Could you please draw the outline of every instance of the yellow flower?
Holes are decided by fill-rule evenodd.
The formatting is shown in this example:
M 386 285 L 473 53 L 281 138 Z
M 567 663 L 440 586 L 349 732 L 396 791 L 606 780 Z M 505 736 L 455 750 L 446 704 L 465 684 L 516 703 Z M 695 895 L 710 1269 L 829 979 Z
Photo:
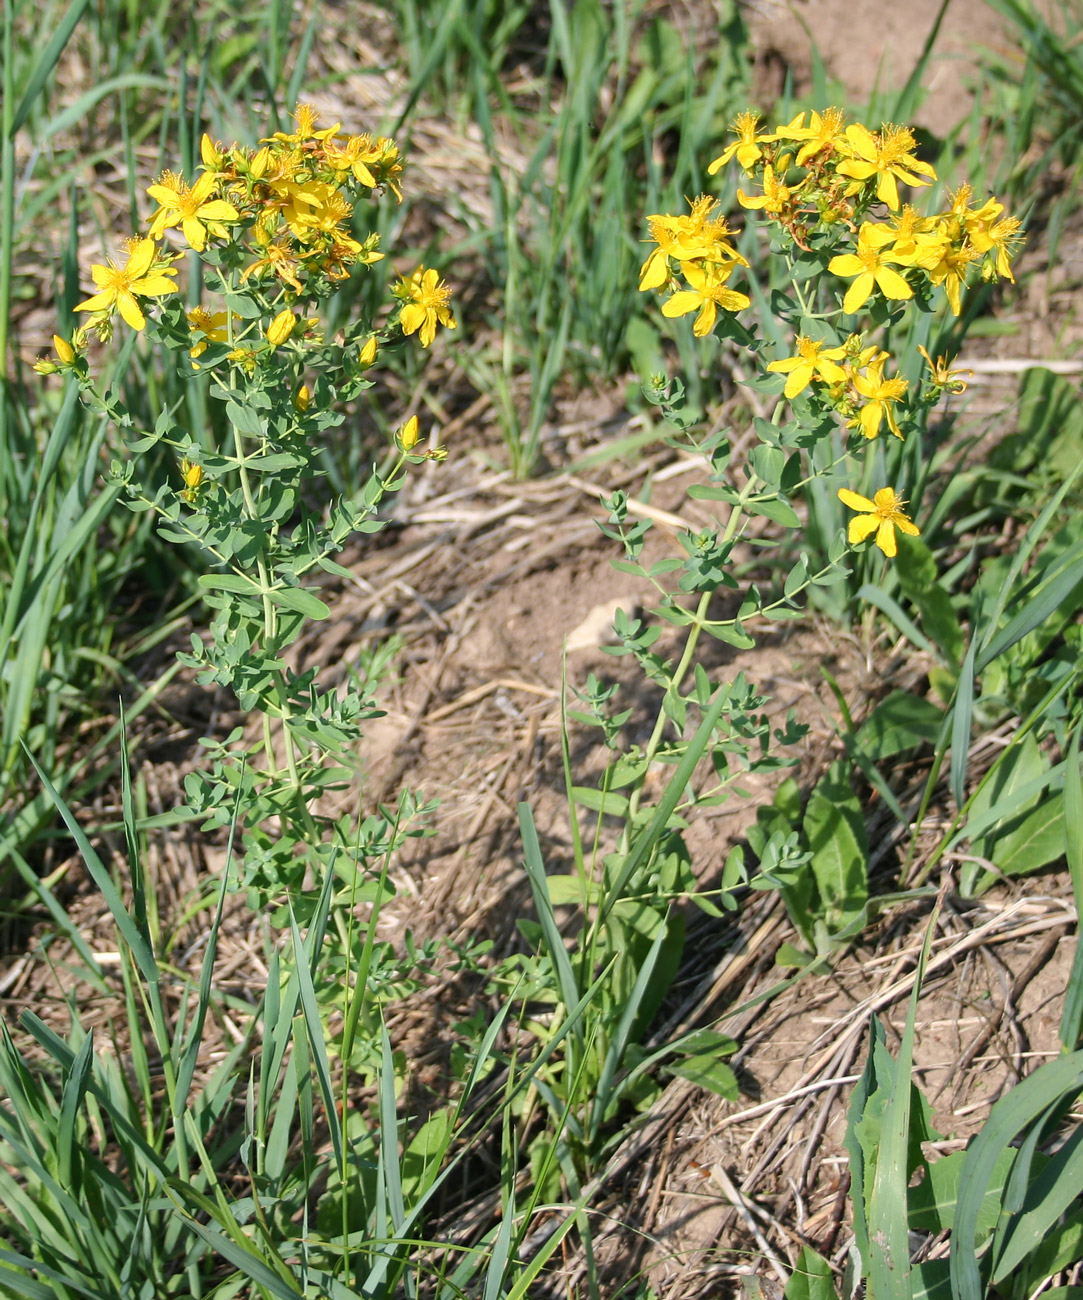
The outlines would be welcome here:
M 943 356 L 939 357 L 934 361 L 924 346 L 918 345 L 917 349 L 924 358 L 932 373 L 930 382 L 935 389 L 941 391 L 947 391 L 957 395 L 965 392 L 967 386 L 966 381 L 956 377 L 963 374 L 972 375 L 972 370 L 950 370 L 948 359 Z
M 828 384 L 845 383 L 846 373 L 836 362 L 847 355 L 845 347 L 837 347 L 824 350 L 824 341 L 812 339 L 799 335 L 795 341 L 797 355 L 772 362 L 766 367 L 768 371 L 789 374 L 783 394 L 788 399 L 794 398 L 807 388 L 815 375 Z
M 417 445 L 419 438 L 419 418 L 414 414 L 397 434 L 397 441 L 402 451 L 408 453 Z
M 894 211 L 900 206 L 896 179 L 912 186 L 925 185 L 936 179 L 935 169 L 914 157 L 915 140 L 909 129 L 885 124 L 878 134 L 870 133 L 864 126 L 854 123 L 846 129 L 845 140 L 854 157 L 839 164 L 836 172 L 862 182 L 876 176 L 876 196 Z
M 297 318 L 291 309 L 286 308 L 279 312 L 266 329 L 266 337 L 272 348 L 276 348 L 283 343 L 290 337 L 297 322 Z
M 881 420 L 886 417 L 889 429 L 896 437 L 903 438 L 891 407 L 905 393 L 907 381 L 898 377 L 888 380 L 883 379 L 883 368 L 888 355 L 884 354 L 868 365 L 867 376 L 856 375 L 853 382 L 856 389 L 867 401 L 860 411 L 856 422 L 851 422 L 851 428 L 859 425 L 864 436 L 869 440 L 878 436 Z
M 448 305 L 451 293 L 450 287 L 440 282 L 437 271 L 419 266 L 409 278 L 403 278 L 392 292 L 404 302 L 400 315 L 400 321 L 403 331 L 407 336 L 419 331 L 422 347 L 428 347 L 433 341 L 438 323 L 448 328 L 456 328 L 457 324 Z
M 683 274 L 691 288 L 674 293 L 662 306 L 662 314 L 670 319 L 695 311 L 699 312 L 692 330 L 697 337 L 703 337 L 711 333 L 715 325 L 718 306 L 730 311 L 736 311 L 750 306 L 750 299 L 744 294 L 727 289 L 724 285 L 737 262 L 709 264 L 707 270 L 692 261 L 682 267 Z
M 776 176 L 772 166 L 768 164 L 764 167 L 763 182 L 764 195 L 757 197 L 747 196 L 738 188 L 737 195 L 739 203 L 747 209 L 762 209 L 771 217 L 779 217 L 791 200 L 792 192 Z
M 990 279 L 994 275 L 1006 278 L 1013 283 L 1015 282 L 1011 267 L 1011 260 L 1023 238 L 1020 233 L 1022 224 L 1018 218 L 1010 216 L 989 225 L 984 225 L 971 231 L 970 236 L 972 245 L 976 252 L 985 256 L 982 271 L 983 279 Z
M 961 309 L 961 293 L 966 284 L 967 270 L 977 253 L 969 243 L 956 244 L 950 238 L 950 232 L 942 226 L 938 233 L 921 242 L 916 262 L 927 271 L 931 282 L 936 286 L 943 285 L 953 314 L 959 316 Z
M 273 242 L 270 234 L 257 224 L 255 231 L 256 244 L 264 255 L 248 266 L 241 274 L 241 282 L 245 281 L 254 274 L 258 279 L 264 270 L 270 270 L 299 294 L 303 292 L 301 283 L 298 277 L 299 264 L 291 251 Z
M 307 384 L 302 384 L 295 395 L 294 400 L 295 409 L 302 413 L 308 409 L 311 401 L 311 394 Z
M 731 129 L 739 137 L 724 150 L 722 154 L 708 165 L 708 174 L 713 176 L 736 155 L 740 166 L 749 173 L 763 154 L 760 144 L 761 140 L 772 140 L 774 136 L 757 136 L 757 130 L 760 116 L 748 111 L 737 114 Z
M 886 487 L 876 491 L 873 501 L 846 488 L 838 489 L 838 497 L 848 508 L 864 512 L 850 521 L 848 531 L 848 538 L 851 545 L 859 544 L 876 531 L 876 544 L 889 559 L 897 554 L 895 528 L 910 536 L 920 536 L 919 529 L 913 524 L 903 511 L 906 502 L 897 496 L 892 488 Z
M 802 125 L 804 114 L 800 114 L 791 124 L 776 128 L 775 139 L 804 141 L 795 158 L 796 165 L 802 166 L 819 152 L 834 149 L 843 136 L 843 110 L 833 107 L 825 110 L 823 115 L 813 109 L 808 128 Z
M 361 367 L 367 369 L 373 365 L 376 359 L 378 347 L 376 335 L 372 335 L 360 349 L 358 360 Z
M 669 277 L 669 257 L 681 262 L 705 258 L 717 261 L 728 259 L 747 266 L 747 262 L 728 241 L 733 233 L 725 218 L 712 215 L 718 205 L 715 199 L 702 195 L 690 203 L 691 213 L 680 216 L 657 214 L 647 218 L 651 237 L 659 246 L 649 256 L 641 268 L 639 290 L 644 291 L 662 286 Z
M 343 177 L 351 172 L 358 182 L 373 190 L 380 183 L 372 168 L 380 162 L 382 151 L 382 143 L 374 143 L 369 135 L 364 134 L 350 137 L 344 146 L 340 148 L 329 141 L 325 144 L 324 159 L 328 166 Z
M 843 311 L 852 315 L 865 304 L 877 286 L 888 299 L 900 300 L 912 298 L 912 290 L 900 274 L 886 263 L 905 264 L 908 259 L 897 253 L 884 251 L 888 245 L 895 242 L 896 232 L 888 225 L 865 222 L 861 226 L 855 252 L 837 255 L 831 259 L 828 268 L 830 272 L 843 278 L 856 277 L 848 289 L 843 302 Z
M 217 183 L 217 174 L 208 170 L 190 188 L 179 174 L 164 172 L 157 182 L 146 190 L 161 206 L 151 221 L 150 232 L 152 239 L 159 239 L 166 229 L 179 225 L 190 246 L 199 253 L 204 249 L 208 232 L 222 238 L 226 234 L 223 223 L 239 221 L 239 214 L 233 206 L 223 200 L 209 198 Z
M 317 131 L 315 128 L 319 118 L 317 111 L 309 105 L 297 104 L 293 116 L 297 124 L 297 130 L 293 133 L 275 132 L 272 137 L 265 139 L 262 143 L 281 142 L 302 144 L 310 140 L 323 141 L 333 137 L 339 132 L 341 124 L 337 123 L 331 127 Z
M 201 331 L 205 337 L 196 343 L 190 350 L 190 356 L 193 360 L 205 352 L 209 342 L 223 342 L 228 340 L 230 313 L 223 311 L 212 313 L 201 306 L 187 312 L 187 318 L 191 331 Z
M 167 265 L 155 268 L 156 250 L 153 238 L 129 240 L 127 260 L 122 268 L 110 260 L 106 266 L 93 264 L 89 270 L 99 292 L 75 306 L 74 311 L 118 311 L 125 322 L 134 330 L 142 330 L 147 322 L 135 296 L 159 297 L 176 291 L 177 287 L 171 278 L 177 272 Z

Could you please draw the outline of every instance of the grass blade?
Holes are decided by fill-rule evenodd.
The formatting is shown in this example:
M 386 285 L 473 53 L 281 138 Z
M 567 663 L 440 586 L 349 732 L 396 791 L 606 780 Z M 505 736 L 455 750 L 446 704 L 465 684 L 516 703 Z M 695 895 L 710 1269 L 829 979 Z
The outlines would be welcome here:
M 984 1300 L 985 1290 L 975 1253 L 978 1217 L 984 1195 L 1001 1152 L 1009 1148 L 1019 1134 L 1064 1098 L 1078 1094 L 1083 1087 L 1083 1051 L 1075 1051 L 1041 1066 L 994 1104 L 986 1123 L 969 1148 L 960 1181 L 960 1190 L 950 1248 L 950 1273 L 953 1300 Z

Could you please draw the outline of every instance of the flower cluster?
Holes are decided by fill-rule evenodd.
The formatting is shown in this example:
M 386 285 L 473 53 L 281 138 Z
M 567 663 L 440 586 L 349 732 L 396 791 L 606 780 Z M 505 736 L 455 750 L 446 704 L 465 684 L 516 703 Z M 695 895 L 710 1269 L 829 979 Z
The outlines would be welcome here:
M 177 291 L 175 262 L 183 255 L 164 244 L 168 232 L 177 231 L 186 245 L 238 286 L 248 285 L 275 297 L 285 311 L 300 299 L 322 300 L 357 269 L 384 259 L 376 232 L 357 237 L 353 216 L 356 199 L 389 190 L 401 201 L 400 181 L 404 164 L 398 146 L 390 138 L 342 134 L 339 123 L 322 129 L 312 108 L 301 104 L 295 112 L 295 131 L 274 133 L 255 149 L 215 144 L 206 133 L 201 140 L 201 172 L 193 182 L 166 170 L 146 192 L 158 205 L 144 234 L 129 241 L 124 262 L 90 266 L 97 292 L 74 307 L 90 317 L 71 342 L 78 353 L 91 329 L 107 339 L 116 313 L 133 329 L 142 331 L 146 322 L 143 300 L 163 297 Z M 449 305 L 450 292 L 435 272 L 422 266 L 400 280 L 392 292 L 402 305 L 397 319 L 403 335 L 419 334 L 423 347 L 432 344 L 437 323 L 452 329 L 457 325 Z M 213 342 L 238 342 L 241 334 L 253 332 L 242 319 L 207 307 L 190 313 L 193 361 Z M 272 348 L 286 341 L 293 329 L 280 311 L 266 341 Z M 252 361 L 240 353 L 232 359 L 250 368 Z
M 954 315 L 961 311 L 961 295 L 976 266 L 985 280 L 1012 277 L 1011 260 L 1020 239 L 1021 224 L 993 197 L 975 206 L 969 185 L 959 187 L 946 211 L 923 216 L 899 197 L 899 182 L 912 187 L 928 186 L 937 178 L 934 168 L 916 157 L 914 135 L 909 128 L 886 124 L 876 132 L 859 123 L 844 124 L 842 111 L 831 107 L 823 112 L 799 113 L 791 122 L 761 133 L 756 115 L 741 113 L 732 127 L 738 139 L 707 168 L 712 175 L 734 156 L 747 175 L 759 181 L 760 194 L 738 193 L 738 200 L 745 209 L 762 211 L 799 248 L 806 251 L 850 244 L 830 259 L 828 271 L 849 283 L 842 304 L 845 314 L 858 313 L 877 294 L 894 303 L 910 299 L 921 280 L 944 291 Z
M 750 301 L 747 295 L 728 288 L 726 283 L 737 267 L 748 267 L 748 262 L 731 243 L 732 232 L 724 217 L 716 216 L 717 201 L 702 195 L 692 203 L 690 215 L 674 216 L 659 214 L 648 218 L 651 239 L 658 245 L 641 268 L 639 289 L 644 291 L 665 286 L 676 287 L 675 273 L 683 278 L 686 287 L 677 289 L 662 307 L 663 314 L 671 318 L 697 311 L 693 332 L 702 338 L 715 328 L 718 307 L 732 312 L 747 307 Z
M 756 113 L 739 113 L 732 126 L 735 138 L 707 168 L 711 176 L 733 161 L 755 185 L 738 187 L 737 200 L 746 211 L 760 214 L 777 232 L 771 247 L 791 265 L 802 261 L 801 287 L 794 281 L 796 304 L 789 315 L 795 334 L 792 355 L 769 361 L 766 371 L 785 376 L 784 400 L 805 399 L 814 421 L 832 412 L 858 440 L 876 438 L 884 426 L 901 440 L 900 413 L 912 417 L 946 393 L 960 393 L 966 386 L 943 356 L 934 360 L 921 348 L 931 374 L 924 390 L 908 398 L 907 385 L 887 351 L 870 341 L 871 322 L 862 332 L 848 331 L 842 318 L 871 313 L 873 322 L 882 322 L 910 305 L 931 312 L 934 292 L 941 292 L 953 314 L 961 312 L 963 292 L 975 277 L 1014 279 L 1010 263 L 1021 239 L 1021 226 L 994 197 L 976 203 L 967 184 L 956 189 L 946 210 L 924 215 L 900 196 L 900 185 L 921 189 L 937 179 L 934 168 L 916 156 L 914 134 L 906 127 L 884 125 L 876 132 L 860 123 L 846 123 L 839 108 L 799 113 L 789 122 L 763 131 Z M 697 311 L 694 333 L 702 337 L 716 329 L 719 307 L 733 313 L 750 305 L 748 296 L 727 287 L 732 274 L 748 264 L 734 244 L 735 234 L 711 197 L 699 196 L 685 215 L 656 214 L 647 219 L 653 248 L 641 269 L 639 289 L 669 291 L 661 311 L 669 318 Z M 870 499 L 843 488 L 844 504 L 868 512 L 851 522 L 849 537 L 853 544 L 875 534 L 876 543 L 887 556 L 895 555 L 894 529 L 917 535 L 892 488 L 882 488 Z
M 815 386 L 813 390 L 825 403 L 843 416 L 848 429 L 857 430 L 867 439 L 876 438 L 885 419 L 891 433 L 902 439 L 893 405 L 906 393 L 906 379 L 885 376 L 885 368 L 891 357 L 875 345 L 865 346 L 863 334 L 852 334 L 841 346 L 829 347 L 826 341 L 798 335 L 795 341 L 796 355 L 770 362 L 767 371 L 787 374 L 784 396 L 790 401 Z

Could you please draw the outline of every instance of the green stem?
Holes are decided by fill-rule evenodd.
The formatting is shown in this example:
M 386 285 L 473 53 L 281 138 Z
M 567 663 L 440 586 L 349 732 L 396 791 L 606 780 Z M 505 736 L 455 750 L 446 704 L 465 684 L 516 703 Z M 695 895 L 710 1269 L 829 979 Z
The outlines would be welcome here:
M 691 665 L 698 642 L 706 621 L 707 612 L 714 589 L 702 592 L 681 658 L 673 675 L 668 689 L 678 690 Z M 759 481 L 754 473 L 748 472 L 748 477 L 737 502 L 732 509 L 722 536 L 722 545 L 734 540 L 744 515 L 745 504 L 754 494 Z M 646 747 L 644 774 L 653 760 L 661 743 L 668 715 L 660 705 L 651 736 Z M 642 780 L 633 790 L 630 796 L 624 838 L 628 836 L 628 829 L 637 813 L 644 786 Z

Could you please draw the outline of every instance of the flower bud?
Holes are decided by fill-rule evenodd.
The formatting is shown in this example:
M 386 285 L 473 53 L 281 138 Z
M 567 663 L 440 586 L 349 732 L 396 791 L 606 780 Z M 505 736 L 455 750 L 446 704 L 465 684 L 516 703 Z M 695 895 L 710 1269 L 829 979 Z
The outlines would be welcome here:
M 365 343 L 360 350 L 359 357 L 359 363 L 361 367 L 365 369 L 369 368 L 374 364 L 377 354 L 377 338 L 373 334 Z
M 415 415 L 410 418 L 397 435 L 397 441 L 402 451 L 408 453 L 417 445 L 419 438 L 419 418 Z
M 250 175 L 255 180 L 260 180 L 269 170 L 271 159 L 270 149 L 264 145 L 252 159 L 249 166 Z
M 224 160 L 222 148 L 214 143 L 208 133 L 204 132 L 201 137 L 200 150 L 202 160 L 206 168 L 216 171 L 220 169 Z
M 181 470 L 186 486 L 189 490 L 197 490 L 204 480 L 204 472 L 201 465 L 189 462 L 185 457 L 181 462 Z
M 289 308 L 285 308 L 277 315 L 267 328 L 266 336 L 273 349 L 285 342 L 290 336 L 295 326 L 297 318 Z
M 308 385 L 302 384 L 298 390 L 294 398 L 294 405 L 296 410 L 303 412 L 307 410 L 310 404 L 311 398 L 311 394 Z
M 60 362 L 65 365 L 71 365 L 75 359 L 75 352 L 72 344 L 58 335 L 53 334 L 53 345 Z

